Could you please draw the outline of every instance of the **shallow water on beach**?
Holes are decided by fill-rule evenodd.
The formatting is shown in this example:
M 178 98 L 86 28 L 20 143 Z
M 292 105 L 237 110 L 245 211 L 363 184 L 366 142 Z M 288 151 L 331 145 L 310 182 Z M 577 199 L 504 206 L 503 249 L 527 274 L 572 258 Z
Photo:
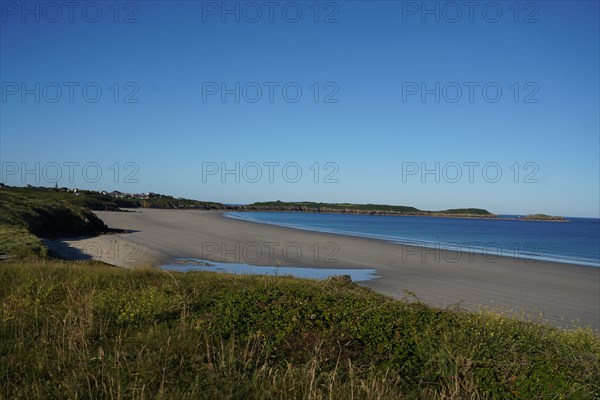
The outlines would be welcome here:
M 180 259 L 173 263 L 165 264 L 159 268 L 170 271 L 185 272 L 200 271 L 230 273 L 237 274 L 279 276 L 292 276 L 298 278 L 324 280 L 331 276 L 344 275 L 349 275 L 353 282 L 358 282 L 371 280 L 379 278 L 375 269 L 335 269 L 304 267 L 291 267 L 259 266 L 236 263 L 227 263 L 217 262 L 195 259 Z

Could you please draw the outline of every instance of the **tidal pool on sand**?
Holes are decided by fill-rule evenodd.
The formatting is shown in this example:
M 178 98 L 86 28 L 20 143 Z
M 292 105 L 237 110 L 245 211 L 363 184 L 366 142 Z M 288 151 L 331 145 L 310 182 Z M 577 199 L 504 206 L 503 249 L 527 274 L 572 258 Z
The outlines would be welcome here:
M 350 269 L 302 267 L 292 267 L 258 266 L 246 264 L 217 262 L 195 259 L 177 259 L 175 263 L 165 264 L 159 268 L 166 270 L 182 272 L 201 271 L 241 274 L 279 276 L 293 276 L 298 278 L 323 280 L 331 276 L 342 275 L 349 275 L 354 282 L 366 281 L 379 278 L 375 269 Z

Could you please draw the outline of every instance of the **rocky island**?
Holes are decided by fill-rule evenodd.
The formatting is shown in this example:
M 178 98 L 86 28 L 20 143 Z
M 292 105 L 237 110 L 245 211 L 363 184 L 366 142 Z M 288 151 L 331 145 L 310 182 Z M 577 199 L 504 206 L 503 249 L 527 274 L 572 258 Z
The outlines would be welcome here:
M 529 214 L 527 215 L 519 218 L 520 220 L 541 221 L 562 222 L 570 222 L 570 221 L 561 216 L 552 216 L 544 214 Z

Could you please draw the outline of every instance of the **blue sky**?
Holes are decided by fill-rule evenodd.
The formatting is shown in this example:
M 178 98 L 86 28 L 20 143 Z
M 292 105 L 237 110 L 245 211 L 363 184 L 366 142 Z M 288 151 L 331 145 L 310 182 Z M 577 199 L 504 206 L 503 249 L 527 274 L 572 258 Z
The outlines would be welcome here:
M 2 1 L 0 74 L 2 84 L 0 130 L 1 181 L 13 185 L 52 185 L 133 192 L 157 192 L 230 204 L 278 199 L 411 205 L 426 210 L 477 206 L 498 213 L 545 213 L 572 216 L 600 217 L 599 10 L 598 1 L 481 2 L 470 11 L 463 2 L 420 2 L 384 1 L 280 2 L 271 10 L 262 2 L 80 2 L 72 9 L 60 3 Z

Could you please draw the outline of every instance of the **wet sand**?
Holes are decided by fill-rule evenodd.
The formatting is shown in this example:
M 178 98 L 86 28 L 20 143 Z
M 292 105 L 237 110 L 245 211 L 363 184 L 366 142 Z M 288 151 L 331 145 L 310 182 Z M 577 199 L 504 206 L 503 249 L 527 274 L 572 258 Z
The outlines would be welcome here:
M 476 254 L 471 252 L 456 252 L 449 249 L 429 249 L 392 243 L 387 241 L 308 231 L 232 219 L 211 211 L 138 209 L 133 212 L 96 212 L 109 227 L 130 230 L 130 233 L 106 235 L 96 238 L 55 242 L 54 247 L 66 254 L 71 251 L 72 258 L 93 258 L 126 267 L 142 264 L 160 265 L 176 258 L 198 258 L 221 262 L 234 262 L 258 265 L 303 266 L 334 268 L 376 268 L 381 278 L 361 284 L 393 297 L 405 297 L 408 292 L 414 293 L 419 299 L 436 306 L 445 307 L 457 304 L 466 309 L 489 308 L 527 314 L 560 326 L 581 325 L 600 329 L 600 268 L 531 260 L 519 255 Z

